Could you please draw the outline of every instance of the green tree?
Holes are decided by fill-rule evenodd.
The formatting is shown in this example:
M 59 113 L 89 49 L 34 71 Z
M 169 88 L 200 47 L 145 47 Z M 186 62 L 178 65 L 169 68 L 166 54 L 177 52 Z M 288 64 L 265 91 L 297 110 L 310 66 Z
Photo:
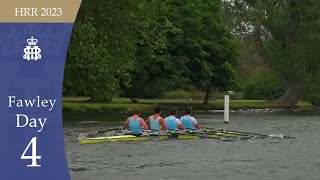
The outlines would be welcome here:
M 221 13 L 221 5 L 219 0 L 212 1 L 190 0 L 181 0 L 179 1 L 167 0 L 160 3 L 157 1 L 149 1 L 149 3 L 140 5 L 141 12 L 147 14 L 141 19 L 139 19 L 138 40 L 136 55 L 136 68 L 133 74 L 137 86 L 146 86 L 143 91 L 154 90 L 156 96 L 160 94 L 161 90 L 173 90 L 179 88 L 190 88 L 190 86 L 207 91 L 204 103 L 208 103 L 209 96 L 212 87 L 227 88 L 237 84 L 236 82 L 234 66 L 236 64 L 237 48 L 232 34 L 220 23 Z
M 92 96 L 94 102 L 108 102 L 122 90 L 127 96 L 156 97 L 165 91 L 178 89 L 195 88 L 207 91 L 204 103 L 208 102 L 209 95 L 212 87 L 216 87 L 225 89 L 237 84 L 234 67 L 236 63 L 237 50 L 233 35 L 221 23 L 221 2 L 217 0 L 167 0 L 163 1 L 151 0 L 145 0 L 135 1 L 131 0 L 121 1 L 112 0 L 108 1 L 98 0 L 94 1 L 84 0 L 80 9 L 71 39 L 65 71 L 64 90 L 64 95 L 83 95 Z
M 183 37 L 174 42 L 174 45 L 171 51 L 177 56 L 181 56 L 187 59 L 187 66 L 190 71 L 190 78 L 196 87 L 206 92 L 204 103 L 208 103 L 212 87 L 223 89 L 227 89 L 237 86 L 237 81 L 234 67 L 237 63 L 237 58 L 238 50 L 233 36 L 229 30 L 221 24 L 221 2 L 217 0 L 215 1 L 208 0 L 204 1 L 198 0 L 192 0 L 176 5 L 176 9 L 179 9 L 178 14 L 179 16 L 174 21 L 177 27 L 183 30 Z
M 171 5 L 166 1 L 161 2 L 156 0 L 151 1 L 139 1 L 139 9 L 136 14 L 134 30 L 135 32 L 135 45 L 136 49 L 134 62 L 130 73 L 132 78 L 132 87 L 127 90 L 126 95 L 132 97 L 139 97 L 152 98 L 159 97 L 166 90 L 172 90 L 180 87 L 185 83 L 189 81 L 189 78 L 185 75 L 188 70 L 185 65 L 186 61 L 183 57 L 173 57 L 170 51 L 170 38 L 182 38 L 182 30 L 176 27 L 171 20 L 168 15 L 173 9 Z
M 132 1 L 108 1 L 98 0 L 94 1 L 84 0 L 81 5 L 71 38 L 65 70 L 64 87 L 64 95 L 84 95 L 91 96 L 93 101 L 100 102 L 107 102 L 111 101 L 112 97 L 119 94 L 119 88 L 121 84 L 128 85 L 130 80 L 127 71 L 134 56 L 134 47 L 131 39 L 132 35 L 129 28 L 132 17 L 131 10 L 134 10 L 136 4 Z

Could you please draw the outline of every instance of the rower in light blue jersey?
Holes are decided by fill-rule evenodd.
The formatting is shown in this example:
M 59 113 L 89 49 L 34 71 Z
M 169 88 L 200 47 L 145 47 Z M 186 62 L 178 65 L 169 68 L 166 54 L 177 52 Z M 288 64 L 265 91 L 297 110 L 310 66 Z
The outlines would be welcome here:
M 133 116 L 128 118 L 125 122 L 123 127 L 124 129 L 129 128 L 130 128 L 132 134 L 135 135 L 141 135 L 143 134 L 142 129 L 143 128 L 147 130 L 148 128 L 148 127 L 145 122 L 144 119 L 139 117 L 140 113 L 140 110 L 136 109 L 135 108 L 133 112 L 134 114 Z
M 187 107 L 186 110 L 185 116 L 181 117 L 180 120 L 182 124 L 185 129 L 200 129 L 200 127 L 195 118 L 191 116 L 192 114 L 192 109 L 191 107 Z
M 147 125 L 148 125 L 150 130 L 155 131 L 167 130 L 167 128 L 165 122 L 165 121 L 160 115 L 162 111 L 162 107 L 160 106 L 156 106 L 155 109 L 155 114 L 151 116 L 150 115 L 146 121 Z
M 165 122 L 168 129 L 169 130 L 175 130 L 173 131 L 180 130 L 184 130 L 184 128 L 179 119 L 176 118 L 177 112 L 177 108 L 172 108 L 171 112 L 171 116 L 165 118 Z

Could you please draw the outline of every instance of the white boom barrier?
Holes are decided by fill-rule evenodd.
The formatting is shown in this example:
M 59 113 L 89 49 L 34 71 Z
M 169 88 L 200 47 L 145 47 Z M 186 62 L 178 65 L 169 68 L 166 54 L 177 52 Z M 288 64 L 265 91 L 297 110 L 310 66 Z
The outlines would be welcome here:
M 229 123 L 229 95 L 225 95 L 224 100 L 224 121 L 225 123 Z

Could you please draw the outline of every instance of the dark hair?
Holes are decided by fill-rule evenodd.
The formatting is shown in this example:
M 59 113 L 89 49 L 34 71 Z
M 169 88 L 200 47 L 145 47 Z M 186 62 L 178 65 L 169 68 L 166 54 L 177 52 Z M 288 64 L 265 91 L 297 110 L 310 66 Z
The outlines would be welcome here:
M 139 115 L 140 114 L 140 110 L 138 109 L 134 109 L 133 112 L 134 115 Z
M 187 107 L 185 113 L 186 114 L 191 114 L 192 112 L 192 107 Z
M 159 113 L 161 113 L 162 109 L 163 109 L 162 106 L 155 106 L 154 111 L 156 114 Z
M 176 107 L 173 107 L 171 110 L 171 115 L 176 115 L 178 110 Z

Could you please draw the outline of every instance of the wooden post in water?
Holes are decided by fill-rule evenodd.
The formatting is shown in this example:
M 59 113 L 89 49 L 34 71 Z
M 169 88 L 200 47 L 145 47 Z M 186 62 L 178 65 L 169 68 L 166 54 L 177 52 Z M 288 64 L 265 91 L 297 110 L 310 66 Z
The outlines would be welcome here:
M 225 95 L 224 102 L 224 121 L 225 123 L 229 123 L 229 95 Z

